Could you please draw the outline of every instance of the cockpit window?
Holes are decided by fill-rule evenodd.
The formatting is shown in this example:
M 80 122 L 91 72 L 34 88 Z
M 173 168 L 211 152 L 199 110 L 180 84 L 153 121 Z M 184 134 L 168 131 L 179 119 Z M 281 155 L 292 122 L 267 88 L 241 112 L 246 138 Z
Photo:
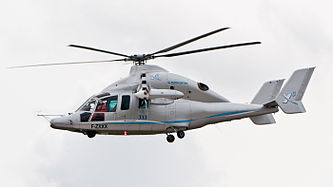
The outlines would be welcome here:
M 117 104 L 118 96 L 110 96 L 112 97 L 107 97 L 99 100 L 97 101 L 97 105 L 95 111 L 91 120 L 92 121 L 104 121 L 105 119 L 105 112 L 115 112 L 117 107 Z
M 80 121 L 83 122 L 88 122 L 89 119 L 91 115 L 91 113 L 87 112 L 83 112 L 85 113 L 80 114 Z
M 200 90 L 205 91 L 209 90 L 209 88 L 206 84 L 199 82 L 198 81 L 198 86 Z
M 98 102 L 95 112 L 115 112 L 117 107 L 118 100 L 118 96 L 110 96 L 112 97 L 108 97 L 98 100 Z

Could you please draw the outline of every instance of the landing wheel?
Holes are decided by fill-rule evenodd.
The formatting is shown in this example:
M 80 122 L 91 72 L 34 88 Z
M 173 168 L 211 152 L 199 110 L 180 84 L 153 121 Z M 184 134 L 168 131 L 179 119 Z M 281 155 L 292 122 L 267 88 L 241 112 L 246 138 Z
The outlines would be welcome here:
M 85 133 L 87 134 L 86 135 L 90 138 L 91 138 L 95 137 L 96 133 L 97 132 L 89 131 Z
M 185 134 L 185 132 L 181 130 L 179 131 L 177 131 L 177 137 L 181 139 L 184 138 Z
M 174 142 L 175 138 L 173 135 L 170 134 L 166 136 L 168 137 L 166 138 L 169 143 L 170 143 Z

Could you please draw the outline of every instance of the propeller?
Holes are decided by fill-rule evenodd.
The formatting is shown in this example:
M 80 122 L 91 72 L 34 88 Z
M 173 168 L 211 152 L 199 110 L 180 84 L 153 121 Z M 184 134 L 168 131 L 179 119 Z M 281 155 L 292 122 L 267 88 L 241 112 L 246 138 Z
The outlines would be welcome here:
M 148 100 L 149 99 L 149 95 L 150 89 L 147 84 L 147 80 L 146 75 L 144 72 L 141 76 L 141 83 L 138 88 L 139 88 L 136 94 L 135 92 L 135 95 L 139 98 L 144 100 Z
M 205 48 L 174 53 L 162 54 L 160 53 L 165 53 L 188 44 L 198 40 L 217 33 L 226 30 L 230 27 L 225 27 L 207 33 L 193 38 L 177 44 L 149 54 L 127 55 L 110 51 L 79 45 L 74 44 L 70 44 L 69 47 L 71 47 L 89 50 L 120 56 L 126 58 L 111 60 L 90 61 L 76 62 L 55 63 L 47 64 L 37 64 L 31 65 L 15 66 L 9 67 L 10 69 L 17 68 L 24 68 L 37 67 L 50 66 L 69 65 L 80 64 L 84 64 L 103 63 L 119 61 L 131 61 L 137 65 L 143 65 L 148 60 L 149 60 L 161 57 L 172 57 L 190 54 L 209 51 L 237 47 L 261 44 L 261 42 L 252 42 L 232 44 L 220 46 Z

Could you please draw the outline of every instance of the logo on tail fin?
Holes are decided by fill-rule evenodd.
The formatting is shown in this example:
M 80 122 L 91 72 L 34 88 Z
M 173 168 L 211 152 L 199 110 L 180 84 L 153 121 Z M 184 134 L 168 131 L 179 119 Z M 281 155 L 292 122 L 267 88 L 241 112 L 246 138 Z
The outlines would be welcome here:
M 282 103 L 284 104 L 288 104 L 289 101 L 291 103 L 297 105 L 299 104 L 297 103 L 293 100 L 291 99 L 294 98 L 296 95 L 296 91 L 294 91 L 288 94 L 283 94 L 284 100 Z

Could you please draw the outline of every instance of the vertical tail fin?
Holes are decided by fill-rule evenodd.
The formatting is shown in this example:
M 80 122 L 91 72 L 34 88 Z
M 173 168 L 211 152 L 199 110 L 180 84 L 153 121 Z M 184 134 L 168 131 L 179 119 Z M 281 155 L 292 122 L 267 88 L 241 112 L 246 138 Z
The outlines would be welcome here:
M 274 101 L 277 96 L 279 93 L 281 88 L 284 81 L 284 79 L 280 79 L 282 80 L 278 80 L 268 81 L 264 83 L 254 98 L 251 103 L 254 104 L 263 104 L 268 103 Z M 255 117 L 250 117 L 251 120 L 254 124 L 259 125 L 271 124 L 276 123 L 272 114 L 263 114 L 265 115 L 253 116 Z
M 282 80 L 278 80 L 268 81 L 264 83 L 254 98 L 251 102 L 253 104 L 263 104 L 274 100 L 279 93 L 280 90 L 284 81 L 284 79 L 280 79 Z
M 313 72 L 315 67 L 311 67 L 311 68 L 300 69 L 295 71 L 289 79 L 286 84 L 282 89 L 276 100 L 277 103 L 283 111 L 284 112 L 289 114 L 296 113 L 303 113 L 306 111 L 301 101 L 305 91 Z

